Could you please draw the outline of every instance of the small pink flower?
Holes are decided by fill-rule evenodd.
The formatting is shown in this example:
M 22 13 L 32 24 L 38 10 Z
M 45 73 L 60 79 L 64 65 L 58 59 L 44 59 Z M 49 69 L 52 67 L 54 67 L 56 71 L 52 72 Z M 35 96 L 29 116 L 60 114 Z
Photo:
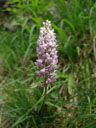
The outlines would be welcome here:
M 44 80 L 42 80 L 47 82 L 45 83 L 51 84 L 56 80 L 55 75 L 56 77 L 56 66 L 58 62 L 58 59 L 56 47 L 57 47 L 56 40 L 56 34 L 55 34 L 53 29 L 51 29 L 51 22 L 47 20 L 48 21 L 44 22 L 43 23 L 44 26 L 40 28 L 40 35 L 37 43 L 38 43 L 37 53 L 38 59 L 37 59 L 35 64 L 36 64 L 38 69 L 37 74 L 40 78 L 42 75 Z M 41 85 L 41 87 L 44 87 L 44 82 L 42 82 Z

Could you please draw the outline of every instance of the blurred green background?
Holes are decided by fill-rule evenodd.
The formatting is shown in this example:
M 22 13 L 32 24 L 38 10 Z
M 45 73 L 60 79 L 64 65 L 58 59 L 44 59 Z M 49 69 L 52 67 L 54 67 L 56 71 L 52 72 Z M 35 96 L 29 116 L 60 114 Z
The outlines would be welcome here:
M 0 0 L 0 128 L 96 128 L 96 1 L 94 0 Z M 40 81 L 35 72 L 37 68 L 36 67 L 35 62 L 37 58 L 36 47 L 37 49 L 37 42 L 39 35 L 41 25 L 42 27 L 42 22 L 48 20 L 46 19 L 50 20 L 55 31 L 57 39 L 58 49 L 57 47 L 59 60 L 57 72 L 57 79 L 53 86 L 48 90 L 47 94 L 47 98 L 42 108 L 43 97 L 42 95 L 43 89 L 39 87 Z

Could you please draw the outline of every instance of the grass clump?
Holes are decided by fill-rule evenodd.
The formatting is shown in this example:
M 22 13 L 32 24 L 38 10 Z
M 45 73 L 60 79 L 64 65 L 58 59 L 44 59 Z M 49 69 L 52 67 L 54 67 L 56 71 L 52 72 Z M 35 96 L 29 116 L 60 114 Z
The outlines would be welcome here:
M 1 12 L 3 16 L 0 20 L 1 27 L 0 32 L 0 128 L 11 128 L 96 128 L 96 86 L 96 72 L 95 74 L 96 68 L 95 64 L 96 62 L 95 56 L 96 47 L 95 49 L 96 41 L 95 43 L 96 31 L 95 33 L 96 25 L 96 2 L 88 0 L 83 1 L 79 0 L 50 0 L 46 1 L 42 0 L 25 0 L 21 1 L 15 0 L 11 0 L 11 2 L 7 1 L 5 4 L 5 8 L 0 8 Z M 37 70 L 36 67 L 35 62 L 37 58 L 36 51 L 40 28 L 42 26 L 42 22 L 47 20 L 51 20 L 52 26 L 55 30 L 57 36 L 58 52 L 59 59 L 57 75 L 56 81 L 54 86 L 48 88 L 47 93 L 47 97 L 44 103 L 43 102 L 44 99 L 43 90 L 40 86 L 41 79 L 37 77 L 35 71 Z

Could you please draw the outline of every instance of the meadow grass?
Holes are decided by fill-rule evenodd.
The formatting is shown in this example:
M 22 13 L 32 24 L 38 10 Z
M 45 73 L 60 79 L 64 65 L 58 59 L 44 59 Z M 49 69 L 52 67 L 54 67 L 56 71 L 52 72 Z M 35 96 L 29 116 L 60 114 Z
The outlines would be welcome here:
M 96 25 L 96 4 L 95 0 L 68 0 L 28 0 L 21 1 L 15 0 L 11 0 L 11 2 L 7 2 L 6 7 L 2 13 L 3 16 L 0 21 L 1 22 L 0 37 L 0 101 L 0 127 L 3 128 L 67 128 L 96 128 L 96 72 L 96 59 L 95 61 L 96 53 L 95 43 L 96 31 L 95 33 Z M 57 79 L 53 86 L 48 88 L 46 100 L 42 106 L 44 97 L 43 95 L 43 90 L 40 86 L 40 78 L 38 78 L 35 72 L 37 68 L 35 64 L 37 57 L 36 49 L 37 47 L 37 42 L 42 22 L 46 20 L 46 19 L 51 20 L 52 26 L 55 30 L 57 39 L 58 49 L 57 47 L 58 52 L 59 62 L 57 68 Z

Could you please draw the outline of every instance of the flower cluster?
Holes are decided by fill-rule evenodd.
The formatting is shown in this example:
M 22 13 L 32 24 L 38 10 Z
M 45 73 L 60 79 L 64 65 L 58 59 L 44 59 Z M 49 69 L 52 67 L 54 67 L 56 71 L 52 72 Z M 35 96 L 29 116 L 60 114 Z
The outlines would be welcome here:
M 37 43 L 38 43 L 37 53 L 38 59 L 36 60 L 36 64 L 38 69 L 37 73 L 39 77 L 43 76 L 43 80 L 41 84 L 41 85 L 43 88 L 45 83 L 47 84 L 51 84 L 56 80 L 55 76 L 56 78 L 56 66 L 58 62 L 58 59 L 56 47 L 57 47 L 56 40 L 56 34 L 55 34 L 53 29 L 51 29 L 51 22 L 47 20 L 48 21 L 44 22 L 43 23 L 44 26 L 40 28 L 40 35 Z

